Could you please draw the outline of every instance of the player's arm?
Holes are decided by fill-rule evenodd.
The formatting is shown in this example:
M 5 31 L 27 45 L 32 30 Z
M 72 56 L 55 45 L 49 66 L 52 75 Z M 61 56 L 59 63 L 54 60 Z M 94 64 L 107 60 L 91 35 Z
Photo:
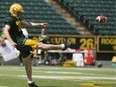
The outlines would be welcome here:
M 5 25 L 4 29 L 3 30 L 4 33 L 7 39 L 11 44 L 11 45 L 15 47 L 16 45 L 16 44 L 12 39 L 9 33 L 10 27 L 9 25 Z
M 22 26 L 35 27 L 36 27 L 40 26 L 45 28 L 48 24 L 49 23 L 38 23 L 30 22 L 22 21 Z

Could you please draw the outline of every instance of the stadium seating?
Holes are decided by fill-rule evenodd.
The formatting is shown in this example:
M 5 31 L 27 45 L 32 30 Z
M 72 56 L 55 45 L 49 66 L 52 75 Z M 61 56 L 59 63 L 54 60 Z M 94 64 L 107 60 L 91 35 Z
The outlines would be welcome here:
M 20 3 L 24 8 L 24 12 L 22 16 L 21 16 L 24 20 L 28 21 L 37 22 L 47 22 L 49 24 L 47 30 L 48 33 L 51 34 L 76 34 L 76 35 L 80 34 L 76 29 L 76 28 L 69 24 L 62 16 L 57 13 L 56 12 L 53 8 L 48 5 L 44 0 L 22 0 L 24 1 L 20 0 L 10 0 L 7 2 L 8 1 L 0 2 L 1 7 L 0 10 L 1 15 L 0 16 L 1 17 L 0 22 L 0 27 L 2 27 L 4 17 L 8 14 L 8 11 L 11 4 L 16 3 Z M 30 28 L 26 27 L 29 33 L 31 33 L 36 34 L 41 32 L 40 27 L 39 28 L 35 27 L 37 28 Z
M 116 32 L 113 31 L 116 31 L 115 23 L 116 19 L 115 8 L 115 0 L 59 0 L 61 5 L 63 6 L 70 11 L 73 15 L 79 19 L 81 19 L 79 20 L 89 28 L 87 29 L 89 29 L 96 35 L 116 35 Z M 103 15 L 107 17 L 108 18 L 108 22 L 105 24 L 100 24 L 96 23 L 96 21 L 95 20 L 98 15 Z

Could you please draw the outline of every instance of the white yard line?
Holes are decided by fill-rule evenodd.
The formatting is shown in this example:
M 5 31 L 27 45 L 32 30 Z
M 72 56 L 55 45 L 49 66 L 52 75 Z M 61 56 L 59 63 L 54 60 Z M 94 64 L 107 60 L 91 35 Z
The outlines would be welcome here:
M 33 75 L 33 78 L 37 78 L 41 79 L 39 78 L 44 79 L 55 79 L 68 80 L 116 80 L 116 78 L 114 77 L 100 76 L 101 77 L 95 76 L 67 76 L 69 75 L 65 76 L 59 75 L 60 76 L 53 75 L 55 76 L 45 76 Z M 14 75 L 8 74 L 6 75 L 0 74 L 0 76 L 4 76 L 8 77 L 6 76 L 11 77 L 15 77 L 22 78 L 26 78 L 26 75 Z M 63 73 L 59 72 L 59 74 L 62 73 L 60 74 L 64 73 L 62 74 L 68 74 L 72 72 L 67 73 L 68 72 L 61 72 Z M 56 72 L 47 72 L 50 73 L 54 73 Z M 73 74 L 77 74 L 78 73 L 74 73 L 73 71 Z M 56 74 L 57 74 L 58 73 L 56 73 Z

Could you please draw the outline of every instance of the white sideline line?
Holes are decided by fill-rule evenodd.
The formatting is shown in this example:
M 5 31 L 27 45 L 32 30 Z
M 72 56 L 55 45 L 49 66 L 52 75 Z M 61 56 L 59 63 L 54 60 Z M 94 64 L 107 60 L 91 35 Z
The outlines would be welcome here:
M 116 78 L 114 77 L 97 77 L 93 76 L 95 77 L 91 76 L 93 77 L 87 76 L 39 76 L 33 75 L 33 78 L 37 78 L 41 79 L 39 78 L 44 79 L 55 79 L 68 80 L 89 80 L 87 79 L 92 80 L 116 80 Z M 26 78 L 26 75 L 21 75 L 19 76 L 15 76 L 20 78 L 21 77 Z

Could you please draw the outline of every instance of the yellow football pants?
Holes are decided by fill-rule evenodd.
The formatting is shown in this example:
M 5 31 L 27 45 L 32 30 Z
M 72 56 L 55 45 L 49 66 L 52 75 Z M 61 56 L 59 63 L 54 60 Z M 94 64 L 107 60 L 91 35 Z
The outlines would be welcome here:
M 24 44 L 32 47 L 33 51 L 35 50 L 37 45 L 37 41 L 32 39 L 27 39 Z

